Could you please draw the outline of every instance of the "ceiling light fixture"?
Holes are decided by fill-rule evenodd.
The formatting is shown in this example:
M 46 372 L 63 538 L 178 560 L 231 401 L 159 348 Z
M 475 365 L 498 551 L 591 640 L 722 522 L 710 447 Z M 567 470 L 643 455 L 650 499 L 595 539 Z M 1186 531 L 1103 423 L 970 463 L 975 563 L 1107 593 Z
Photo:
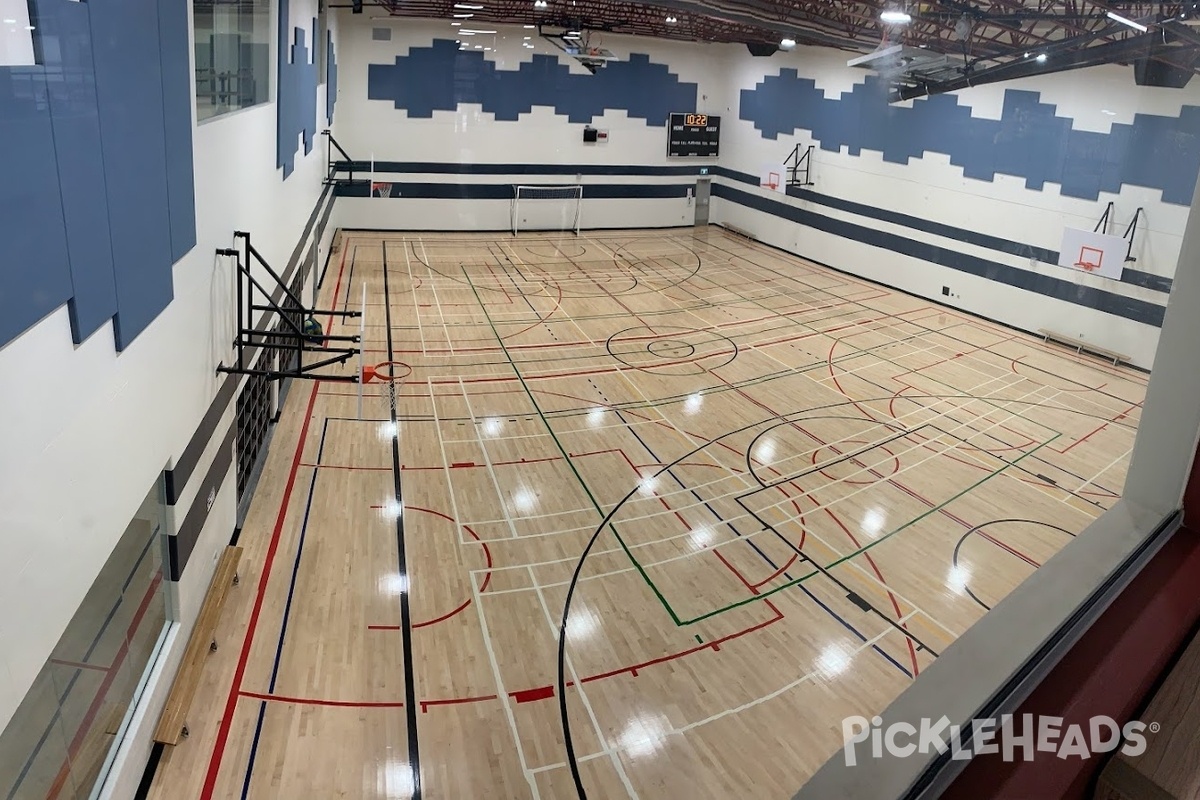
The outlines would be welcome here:
M 535 8 L 547 8 L 548 6 L 547 0 L 535 0 L 534 5 Z
M 468 29 L 464 28 L 458 32 L 465 35 L 481 34 L 482 35 L 494 34 L 498 31 L 493 30 L 475 29 Z
M 1045 63 L 1049 57 L 1045 53 L 1037 54 L 1036 61 L 1039 63 Z
M 457 19 L 465 19 L 472 18 L 474 15 L 471 13 L 462 13 L 458 14 L 451 15 Z
M 531 37 L 530 36 L 526 36 L 522 38 L 527 41 L 531 39 Z
M 451 26 L 457 27 L 462 25 L 462 23 L 460 22 L 453 22 L 452 21 Z
M 785 49 L 789 49 L 794 48 L 796 44 L 795 40 L 789 37 L 786 37 L 780 40 L 780 47 Z
M 526 24 L 522 26 L 525 29 L 534 29 L 536 25 L 530 24 Z
M 911 16 L 904 10 L 889 9 L 882 12 L 880 16 L 881 21 L 888 24 L 895 25 L 904 25 L 911 22 Z
M 1113 21 L 1117 22 L 1143 32 L 1147 32 L 1149 28 L 1145 25 L 1120 15 L 1112 11 L 1108 11 L 1106 16 Z
M 2 21 L 6 24 L 16 24 L 16 20 L 7 18 Z
M 665 20 L 667 24 L 672 24 L 677 22 L 677 18 L 673 16 L 667 16 Z
M 483 5 L 479 5 L 456 3 L 453 7 L 457 9 L 474 10 L 481 10 L 485 7 Z

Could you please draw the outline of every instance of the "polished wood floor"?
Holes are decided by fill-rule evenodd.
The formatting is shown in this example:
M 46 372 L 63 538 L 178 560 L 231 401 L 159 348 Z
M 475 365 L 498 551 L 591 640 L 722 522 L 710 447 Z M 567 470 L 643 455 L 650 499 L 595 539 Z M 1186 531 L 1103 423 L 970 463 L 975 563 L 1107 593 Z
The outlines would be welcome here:
M 961 634 L 1119 497 L 1147 377 L 1045 344 L 1033 337 L 804 262 L 715 229 L 549 236 L 355 234 L 344 239 L 322 287 L 322 303 L 356 306 L 367 287 L 366 361 L 400 381 L 369 383 L 360 420 L 355 386 L 317 381 L 293 387 L 244 531 L 245 568 L 221 625 L 227 645 L 210 661 L 189 740 L 163 757 L 152 796 L 163 798 L 467 798 L 789 798 L 841 744 L 841 718 L 880 711 Z

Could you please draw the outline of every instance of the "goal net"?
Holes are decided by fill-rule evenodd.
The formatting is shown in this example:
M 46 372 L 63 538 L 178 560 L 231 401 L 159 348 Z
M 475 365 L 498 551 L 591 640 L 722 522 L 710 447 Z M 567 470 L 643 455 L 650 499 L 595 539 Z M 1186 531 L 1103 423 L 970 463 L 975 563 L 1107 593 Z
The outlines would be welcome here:
M 542 230 L 571 231 L 578 236 L 580 229 L 581 204 L 583 187 L 579 185 L 547 186 L 516 185 L 511 203 L 511 225 L 514 236 L 520 231 Z

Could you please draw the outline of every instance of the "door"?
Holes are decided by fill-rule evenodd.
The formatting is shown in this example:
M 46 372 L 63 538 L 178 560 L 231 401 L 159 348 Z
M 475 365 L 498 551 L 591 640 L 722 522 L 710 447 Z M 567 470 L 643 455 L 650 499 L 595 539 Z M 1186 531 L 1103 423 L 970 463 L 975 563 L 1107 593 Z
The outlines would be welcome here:
M 695 213 L 694 226 L 706 226 L 709 222 L 709 212 L 711 179 L 707 178 L 702 178 L 697 180 L 695 191 Z

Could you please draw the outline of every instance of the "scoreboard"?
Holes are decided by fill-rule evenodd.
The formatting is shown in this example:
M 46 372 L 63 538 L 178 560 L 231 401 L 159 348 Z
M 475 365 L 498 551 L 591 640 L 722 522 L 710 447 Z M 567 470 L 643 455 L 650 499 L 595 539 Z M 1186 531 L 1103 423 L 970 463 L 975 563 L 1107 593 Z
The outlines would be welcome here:
M 670 113 L 669 127 L 668 157 L 718 157 L 719 151 L 720 117 L 711 115 L 692 113 Z

